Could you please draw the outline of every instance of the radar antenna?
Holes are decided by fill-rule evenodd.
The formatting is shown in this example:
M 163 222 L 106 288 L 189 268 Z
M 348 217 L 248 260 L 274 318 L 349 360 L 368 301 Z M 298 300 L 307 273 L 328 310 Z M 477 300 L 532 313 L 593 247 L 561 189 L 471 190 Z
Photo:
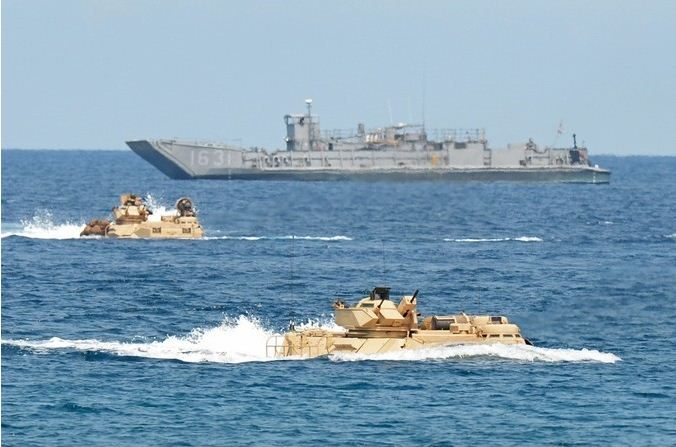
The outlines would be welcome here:
M 556 145 L 558 142 L 559 137 L 564 133 L 564 123 L 562 118 L 559 123 L 559 125 L 556 132 L 556 136 L 554 139 L 554 141 L 550 147 L 552 148 L 556 147 Z

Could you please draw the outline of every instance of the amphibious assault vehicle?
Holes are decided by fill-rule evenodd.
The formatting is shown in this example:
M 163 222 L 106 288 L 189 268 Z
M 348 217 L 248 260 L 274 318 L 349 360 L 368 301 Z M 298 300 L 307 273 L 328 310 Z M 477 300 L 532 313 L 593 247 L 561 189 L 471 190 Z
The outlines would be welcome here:
M 505 316 L 456 314 L 428 316 L 419 321 L 420 315 L 417 311 L 417 289 L 413 295 L 404 295 L 398 304 L 390 300 L 390 287 L 376 287 L 352 308 L 340 299 L 334 302 L 335 322 L 345 330 L 332 330 L 315 328 L 298 330 L 291 328 L 289 332 L 270 337 L 266 347 L 266 354 L 271 357 L 315 357 L 338 353 L 373 354 L 450 345 L 499 343 L 515 345 L 532 344 L 522 336 L 518 326 L 510 322 Z
M 203 230 L 197 219 L 196 214 L 191 200 L 186 197 L 180 198 L 176 203 L 176 212 L 169 215 L 155 216 L 139 196 L 132 194 L 122 194 L 120 198 L 120 205 L 112 210 L 114 218 L 112 222 L 106 219 L 94 219 L 89 222 L 79 236 L 98 236 L 124 238 L 199 238 L 203 236 Z

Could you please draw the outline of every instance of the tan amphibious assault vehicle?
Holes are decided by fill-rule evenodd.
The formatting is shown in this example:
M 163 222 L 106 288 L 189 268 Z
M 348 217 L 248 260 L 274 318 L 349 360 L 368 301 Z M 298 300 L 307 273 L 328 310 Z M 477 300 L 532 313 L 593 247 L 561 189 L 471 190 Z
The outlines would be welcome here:
M 269 338 L 266 348 L 266 354 L 271 357 L 286 357 L 290 356 L 313 357 L 339 353 L 375 354 L 410 349 L 428 348 L 438 346 L 468 344 L 532 344 L 522 336 L 518 326 L 509 322 L 505 316 L 469 315 L 462 313 L 457 315 L 429 316 L 418 322 L 417 304 L 416 300 L 418 291 L 412 295 L 403 297 L 398 305 L 389 299 L 389 287 L 376 287 L 368 296 L 362 299 L 353 307 L 349 307 L 341 299 L 334 302 L 335 322 L 345 330 L 308 329 L 300 330 L 292 329 L 285 334 L 275 335 Z
M 170 215 L 154 216 L 152 212 L 145 204 L 140 197 L 132 194 L 125 194 L 120 196 L 120 205 L 112 210 L 114 218 L 113 222 L 103 219 L 95 219 L 89 222 L 79 236 L 89 236 L 93 235 L 100 236 L 126 238 L 199 238 L 203 236 L 203 230 L 197 219 L 191 200 L 185 197 L 179 199 L 176 203 L 176 212 Z

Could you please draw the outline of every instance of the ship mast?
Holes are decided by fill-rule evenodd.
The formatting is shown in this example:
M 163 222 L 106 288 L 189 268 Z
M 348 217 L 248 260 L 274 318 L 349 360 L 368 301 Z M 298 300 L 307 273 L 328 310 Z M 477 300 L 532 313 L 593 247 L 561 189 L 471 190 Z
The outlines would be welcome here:
M 426 140 L 425 119 L 425 106 L 426 88 L 426 84 L 425 73 L 423 70 L 422 83 L 422 131 L 425 136 L 425 140 Z
M 312 104 L 312 100 L 313 99 L 309 98 L 304 101 L 307 105 L 307 114 L 308 130 L 308 134 L 309 150 L 312 151 L 313 149 L 314 138 L 313 137 L 312 119 L 311 110 Z

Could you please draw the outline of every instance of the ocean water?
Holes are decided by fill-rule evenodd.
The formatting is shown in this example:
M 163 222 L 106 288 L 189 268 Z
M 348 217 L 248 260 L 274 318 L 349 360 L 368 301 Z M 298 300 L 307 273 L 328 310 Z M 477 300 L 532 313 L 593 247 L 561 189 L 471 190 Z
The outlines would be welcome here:
M 593 161 L 614 171 L 609 186 L 527 183 L 203 181 L 171 181 L 131 152 L 93 151 L 2 151 L 2 446 L 143 445 L 182 446 L 259 445 L 421 445 L 425 446 L 506 445 L 676 445 L 676 157 L 595 157 Z M 374 285 L 391 285 L 395 298 L 419 288 L 419 309 L 424 315 L 462 311 L 505 314 L 534 342 L 535 347 L 459 346 L 375 356 L 338 356 L 308 360 L 276 360 L 265 357 L 267 338 L 290 325 L 333 326 L 330 303 L 338 296 L 352 303 Z M 158 211 L 169 211 L 180 196 L 192 197 L 207 235 L 203 240 L 173 241 L 78 238 L 80 229 L 89 218 L 107 217 L 122 192 L 142 193 Z

